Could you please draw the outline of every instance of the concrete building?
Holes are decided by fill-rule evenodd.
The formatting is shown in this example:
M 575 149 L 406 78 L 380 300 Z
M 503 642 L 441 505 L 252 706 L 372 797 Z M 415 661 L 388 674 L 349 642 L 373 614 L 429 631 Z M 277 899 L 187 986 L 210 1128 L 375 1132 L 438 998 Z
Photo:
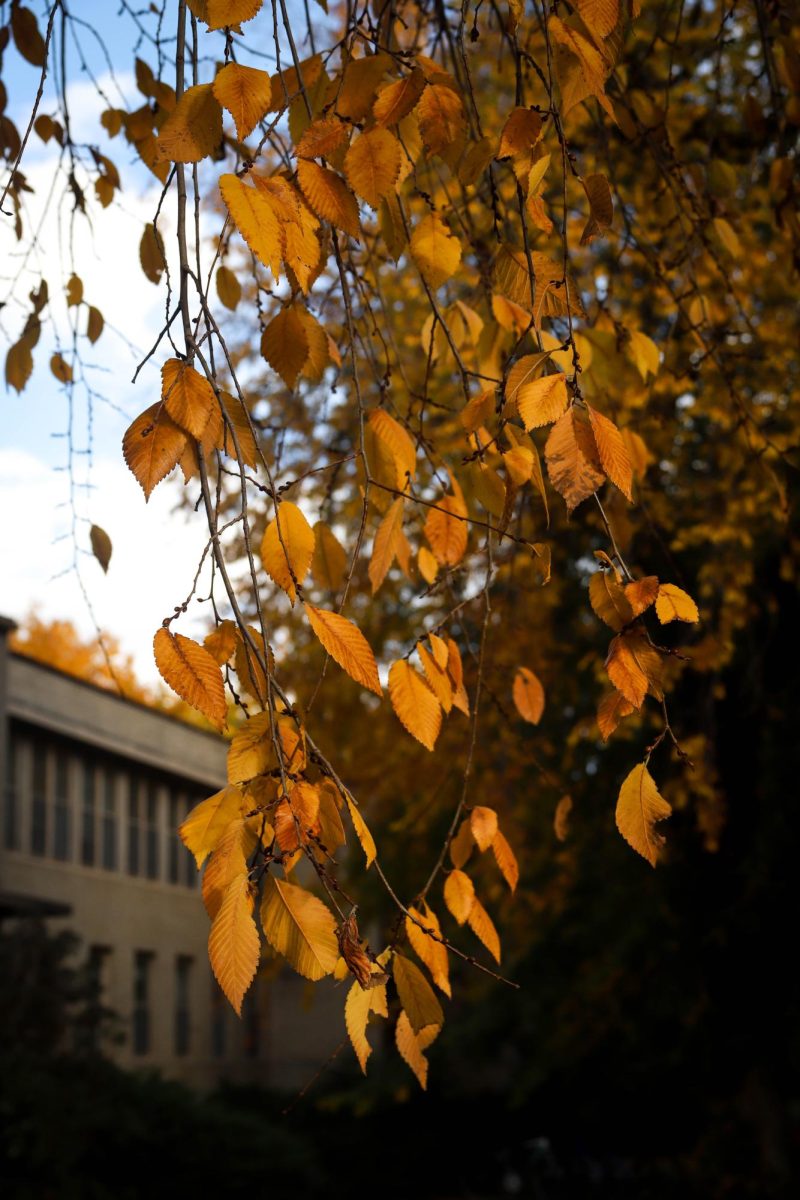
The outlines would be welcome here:
M 212 977 L 207 960 L 208 921 L 200 895 L 198 871 L 175 831 L 190 807 L 225 784 L 225 740 L 12 652 L 6 639 L 15 624 L 0 616 L 0 778 L 3 782 L 0 834 L 0 916 L 42 915 L 53 925 L 76 932 L 101 987 L 102 1000 L 122 1018 L 124 1041 L 103 1048 L 123 1066 L 152 1068 L 203 1089 L 223 1078 L 287 1088 L 300 1087 L 328 1057 L 343 1035 L 342 1000 L 329 986 L 313 988 L 288 971 L 259 976 L 238 1020 Z

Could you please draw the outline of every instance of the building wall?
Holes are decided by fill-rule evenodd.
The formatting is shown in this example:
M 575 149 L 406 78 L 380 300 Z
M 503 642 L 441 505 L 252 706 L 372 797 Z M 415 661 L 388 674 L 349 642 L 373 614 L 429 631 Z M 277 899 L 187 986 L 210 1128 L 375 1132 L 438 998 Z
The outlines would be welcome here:
M 201 899 L 195 865 L 175 831 L 190 807 L 225 784 L 225 741 L 12 654 L 4 654 L 0 644 L 0 686 L 3 807 L 0 837 L 0 892 L 69 906 L 69 916 L 49 918 L 53 928 L 69 928 L 83 940 L 83 951 L 102 983 L 103 1001 L 122 1017 L 123 1041 L 103 1047 L 124 1067 L 154 1067 L 193 1086 L 209 1087 L 222 1078 L 288 1088 L 301 1086 L 330 1055 L 343 1034 L 342 995 L 330 985 L 310 986 L 285 971 L 276 976 L 269 963 L 245 1003 L 242 1021 L 237 1019 L 212 977 L 207 960 L 208 920 Z

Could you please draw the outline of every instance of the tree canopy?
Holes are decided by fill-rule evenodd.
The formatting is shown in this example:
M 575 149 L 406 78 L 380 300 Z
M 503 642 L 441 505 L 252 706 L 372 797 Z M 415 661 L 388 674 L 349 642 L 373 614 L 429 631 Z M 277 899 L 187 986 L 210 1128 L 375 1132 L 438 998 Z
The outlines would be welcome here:
M 788 9 L 762 4 L 567 2 L 300 4 L 254 0 L 169 0 L 142 14 L 123 0 L 138 101 L 115 108 L 98 85 L 98 141 L 78 144 L 71 133 L 67 68 L 91 34 L 91 11 L 57 0 L 42 17 L 13 0 L 0 43 L 58 82 L 55 96 L 32 86 L 30 125 L 19 130 L 3 115 L 4 206 L 23 246 L 37 241 L 26 215 L 25 143 L 32 137 L 59 145 L 59 186 L 77 223 L 120 201 L 132 155 L 159 181 L 159 198 L 139 244 L 141 271 L 165 296 L 165 325 L 150 352 L 163 380 L 125 432 L 121 452 L 145 494 L 174 485 L 208 528 L 198 573 L 154 634 L 154 657 L 165 682 L 216 727 L 231 733 L 227 787 L 191 813 L 180 833 L 202 867 L 214 973 L 237 1012 L 264 952 L 276 952 L 308 979 L 347 978 L 346 1026 L 362 1070 L 369 1056 L 368 1026 L 391 1016 L 398 1052 L 425 1087 L 429 1047 L 443 1025 L 453 958 L 505 981 L 501 932 L 523 944 L 538 913 L 565 905 L 581 861 L 569 848 L 575 824 L 595 831 L 595 854 L 621 834 L 642 873 L 670 859 L 670 815 L 687 814 L 699 846 L 717 851 L 726 822 L 724 737 L 714 720 L 742 646 L 795 577 L 798 220 L 795 145 L 800 115 L 800 43 Z M 47 364 L 68 398 L 87 384 L 84 363 L 111 316 L 92 305 L 90 269 L 76 259 L 67 279 L 42 273 L 27 296 L 11 281 L 6 383 L 19 394 Z M 204 642 L 180 631 L 183 616 L 201 605 L 208 624 Z M 48 296 L 65 289 L 69 329 L 53 324 Z M 111 543 L 95 525 L 91 548 L 107 568 Z M 357 923 L 363 905 L 378 931 L 368 946 Z

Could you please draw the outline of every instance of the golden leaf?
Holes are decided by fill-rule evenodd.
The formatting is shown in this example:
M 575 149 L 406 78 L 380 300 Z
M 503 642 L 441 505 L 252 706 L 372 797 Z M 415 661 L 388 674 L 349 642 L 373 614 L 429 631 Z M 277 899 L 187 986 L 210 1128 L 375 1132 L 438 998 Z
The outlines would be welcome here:
M 229 662 L 237 646 L 238 632 L 236 624 L 231 620 L 223 620 L 205 637 L 203 645 L 221 667 Z
M 626 592 L 618 581 L 613 570 L 600 570 L 591 576 L 589 582 L 589 591 L 590 603 L 596 615 L 615 631 L 619 631 L 634 619 L 634 611 Z
M 498 933 L 489 915 L 476 896 L 471 906 L 467 920 L 470 927 L 475 934 L 498 963 L 501 961 L 501 947 Z
M 273 821 L 276 840 L 281 850 L 286 854 L 292 854 L 302 846 L 308 844 L 310 834 L 317 834 L 319 830 L 318 817 L 319 813 L 320 795 L 316 786 L 303 779 L 291 785 L 288 798 L 282 799 L 275 808 Z
M 497 157 L 499 159 L 514 157 L 527 152 L 537 143 L 542 133 L 542 123 L 540 115 L 529 108 L 517 107 L 510 112 L 502 129 Z
M 263 330 L 261 342 L 261 353 L 265 359 L 281 377 L 289 388 L 294 387 L 308 360 L 310 350 L 307 330 L 299 311 L 295 306 L 290 304 L 279 311 Z
M 660 353 L 655 343 L 645 334 L 638 330 L 630 331 L 630 338 L 628 344 L 631 355 L 644 382 L 650 374 L 654 376 L 658 373 L 660 362 Z
M 589 244 L 596 237 L 607 231 L 611 226 L 613 218 L 613 202 L 610 188 L 606 177 L 601 174 L 593 174 L 586 177 L 583 181 L 583 186 L 590 204 L 590 216 L 584 229 L 580 241 L 581 245 Z
M 278 953 L 284 956 L 292 967 L 305 978 L 316 981 L 331 973 L 339 956 L 335 919 L 327 906 L 313 894 L 298 886 L 269 875 L 265 878 L 260 915 L 265 938 Z
M 402 533 L 403 507 L 403 497 L 398 497 L 391 505 L 382 520 L 375 535 L 368 571 L 373 595 L 378 591 L 397 554 L 400 537 Z
M 253 915 L 254 902 L 246 870 L 229 883 L 210 931 L 208 946 L 211 968 L 222 990 L 239 1016 L 243 999 L 257 970 L 260 956 L 260 941 Z
M 275 583 L 285 591 L 294 605 L 297 587 L 302 585 L 310 567 L 315 543 L 313 531 L 302 511 L 291 501 L 283 501 L 278 507 L 276 516 L 268 526 L 262 540 L 260 552 L 265 569 Z
M 396 1045 L 401 1056 L 414 1073 L 424 1091 L 427 1084 L 428 1063 L 423 1052 L 435 1039 L 440 1030 L 440 1026 L 429 1026 L 420 1033 L 416 1035 L 405 1011 L 401 1011 L 396 1026 Z
M 90 541 L 92 552 L 100 565 L 104 573 L 107 573 L 112 555 L 112 543 L 110 537 L 102 527 L 92 524 L 90 528 Z
M 464 819 L 461 824 L 455 836 L 450 843 L 449 852 L 452 863 L 460 871 L 470 858 L 474 844 L 474 840 L 471 829 L 469 819 Z
M 661 624 L 665 624 L 674 620 L 695 623 L 700 620 L 699 612 L 696 603 L 685 591 L 672 584 L 660 584 L 655 604 L 657 617 Z
M 658 653 L 637 630 L 618 634 L 611 642 L 606 661 L 606 667 L 610 680 L 635 709 L 640 709 L 648 690 L 659 699 L 663 696 L 660 684 L 661 661 Z
M 255 469 L 259 458 L 253 427 L 247 410 L 241 400 L 224 392 L 220 392 L 220 400 L 227 420 L 223 429 L 223 451 L 232 458 L 237 459 L 237 447 L 244 465 Z
M 422 913 L 413 907 L 409 907 L 405 922 L 406 935 L 412 948 L 428 969 L 435 984 L 450 998 L 451 994 L 447 949 L 441 940 L 441 929 L 437 918 L 426 902 Z
M 594 96 L 609 115 L 615 120 L 613 107 L 604 92 L 605 81 L 611 67 L 597 49 L 584 35 L 554 16 L 548 18 L 549 36 L 557 43 L 555 59 L 562 100 L 562 111 L 564 115 L 590 95 Z
M 268 685 L 263 663 L 268 663 L 272 666 L 271 654 L 267 652 L 261 632 L 252 626 L 247 626 L 247 636 L 240 635 L 237 640 L 234 663 L 236 673 L 239 679 L 240 689 L 264 706 L 268 693 Z
M 430 550 L 426 546 L 421 546 L 418 552 L 417 562 L 419 571 L 426 583 L 432 584 L 436 578 L 439 567 L 437 562 Z
M 545 458 L 550 479 L 553 486 L 565 499 L 568 513 L 590 496 L 603 484 L 604 476 L 601 471 L 594 440 L 588 425 L 576 415 L 574 408 L 570 408 L 560 419 L 550 432 L 545 448 Z
M 271 272 L 277 282 L 280 278 L 281 251 L 283 243 L 277 216 L 266 194 L 257 188 L 248 186 L 234 174 L 226 174 L 221 177 L 219 183 L 221 194 L 234 224 L 252 252 Z
M 181 163 L 193 163 L 198 162 L 215 151 L 222 139 L 222 110 L 209 83 L 189 87 L 182 95 L 161 129 L 157 140 L 156 162 L 171 161 Z
M 516 394 L 517 409 L 527 431 L 559 420 L 568 405 L 568 396 L 566 386 L 566 376 L 560 373 L 543 376 L 538 379 L 522 384 Z
M 407 1015 L 413 1031 L 418 1033 L 429 1025 L 441 1026 L 444 1022 L 444 1015 L 435 994 L 419 968 L 408 958 L 395 952 L 392 961 L 392 970 L 400 1001 Z
M 519 866 L 515 855 L 510 845 L 502 832 L 498 829 L 495 834 L 492 843 L 492 848 L 496 862 L 502 874 L 512 893 L 516 890 L 519 878 Z
M 621 785 L 616 808 L 616 822 L 618 830 L 632 848 L 655 867 L 665 838 L 655 831 L 655 825 L 669 817 L 672 811 L 671 806 L 660 794 L 655 783 L 646 766 L 643 762 L 634 767 Z
M 220 407 L 210 383 L 192 367 L 174 358 L 166 361 L 162 367 L 162 398 L 167 412 L 175 423 L 200 442 L 205 452 L 209 451 L 221 442 L 222 423 Z
M 219 104 L 230 112 L 234 120 L 239 140 L 245 139 L 270 109 L 272 92 L 270 76 L 264 71 L 229 62 L 217 74 L 212 87 L 214 95 Z
M 375 128 L 364 133 L 351 143 L 344 160 L 344 172 L 352 190 L 373 209 L 377 209 L 382 199 L 394 192 L 400 169 L 401 159 L 401 147 L 397 139 L 384 128 Z
M 448 664 L 447 669 L 453 684 L 454 693 L 453 700 L 453 705 L 468 717 L 470 713 L 469 700 L 463 680 L 463 671 L 460 653 L 457 645 L 452 638 L 447 638 L 448 654 Z
M 602 698 L 598 707 L 597 720 L 600 731 L 605 742 L 616 729 L 624 717 L 629 715 L 634 711 L 634 707 L 620 692 L 615 690 Z
M 383 696 L 373 652 L 366 639 L 354 622 L 336 613 L 313 607 L 306 603 L 305 610 L 313 631 L 324 648 L 351 678 L 377 695 Z
M 487 423 L 496 410 L 496 395 L 494 389 L 490 388 L 476 395 L 465 405 L 460 414 L 460 420 L 466 432 L 472 433 Z
M 475 842 L 481 852 L 485 852 L 492 844 L 498 831 L 498 820 L 496 810 L 483 806 L 475 806 L 470 814 L 470 828 Z
M 202 876 L 202 897 L 209 917 L 212 921 L 216 918 L 228 887 L 236 877 L 247 873 L 247 859 L 254 851 L 258 843 L 261 817 L 247 819 L 238 817 L 230 821 L 220 837 Z
M 376 857 L 377 852 L 375 842 L 359 809 L 349 795 L 345 792 L 345 799 L 355 832 L 365 854 L 367 870 L 371 866 Z
M 308 160 L 302 159 L 297 162 L 297 176 L 300 187 L 311 208 L 321 219 L 326 220 L 356 240 L 360 238 L 360 229 L 357 202 L 342 179 L 334 172 Z
M 453 684 L 445 668 L 441 667 L 432 654 L 428 652 L 424 645 L 420 642 L 416 647 L 423 669 L 426 681 L 446 713 L 450 713 L 453 703 Z
M 453 276 L 461 260 L 461 245 L 458 239 L 452 236 L 447 225 L 436 213 L 428 213 L 416 226 L 411 236 L 410 245 L 411 251 L 423 277 L 430 288 L 436 289 Z
M 613 422 L 587 404 L 590 422 L 600 462 L 605 473 L 611 481 L 625 496 L 628 500 L 632 502 L 632 491 L 633 469 L 626 445 L 619 429 Z
M 315 542 L 311 568 L 316 585 L 331 592 L 336 592 L 343 586 L 348 566 L 348 559 L 345 551 L 333 532 L 325 522 L 319 520 L 313 528 Z
M 455 869 L 447 875 L 444 886 L 444 900 L 449 910 L 459 924 L 463 925 L 468 919 L 473 906 L 476 901 L 473 882 L 461 869 Z
M 414 443 L 406 430 L 399 422 L 383 409 L 373 409 L 368 416 L 369 429 L 388 453 L 395 466 L 396 485 L 399 490 L 405 491 L 408 485 L 408 477 L 413 479 L 416 472 L 416 449 Z
M 407 731 L 429 750 L 433 750 L 441 728 L 442 712 L 439 702 L 421 675 L 404 660 L 399 660 L 390 667 L 388 686 L 393 709 Z
M 519 488 L 529 481 L 533 472 L 534 453 L 529 447 L 517 446 L 503 453 L 503 462 L 511 484 L 513 488 Z
M 537 328 L 544 317 L 565 316 L 568 312 L 575 316 L 585 315 L 579 291 L 574 280 L 568 274 L 566 289 L 564 285 L 564 262 L 559 262 L 538 251 L 530 251 L 530 265 L 533 271 L 534 296 L 532 302 L 530 269 L 527 256 L 524 251 L 507 244 L 500 244 L 495 260 L 494 277 L 497 288 L 511 301 L 525 310 L 524 328 L 528 326 L 532 310 Z
M 264 0 L 204 0 L 205 15 L 202 19 L 207 23 L 209 30 L 215 30 L 244 23 L 252 19 L 258 13 L 262 6 Z
M 635 616 L 641 615 L 656 599 L 659 588 L 659 579 L 655 576 L 648 576 L 641 580 L 631 582 L 625 585 L 624 591 Z
M 169 474 L 177 464 L 187 445 L 187 437 L 183 430 L 172 421 L 163 404 L 159 402 L 153 405 L 137 417 L 125 433 L 123 440 L 123 454 L 126 463 L 142 487 L 147 500 L 155 486 Z
M 360 122 L 365 118 L 373 105 L 376 90 L 393 61 L 387 55 L 380 52 L 356 59 L 352 58 L 348 61 L 343 74 L 341 85 L 336 100 L 336 109 L 339 114 L 355 122 Z
M 154 636 L 154 654 L 157 667 L 163 679 L 181 698 L 206 716 L 211 723 L 221 730 L 226 723 L 227 711 L 223 678 L 219 666 L 207 650 L 182 634 L 173 634 L 162 626 Z
M 228 786 L 195 806 L 180 826 L 178 832 L 183 843 L 194 856 L 199 869 L 209 854 L 215 850 L 225 831 L 232 821 L 242 816 L 242 794 L 239 786 Z
M 543 686 L 535 673 L 525 667 L 518 667 L 514 679 L 512 692 L 515 705 L 520 715 L 527 721 L 534 724 L 538 724 L 544 711 L 545 695 Z
M 257 714 L 245 722 L 243 728 L 233 738 L 227 755 L 227 770 L 229 782 L 245 782 L 273 768 L 277 763 L 271 734 L 272 724 L 269 712 Z M 302 770 L 304 756 L 291 770 Z M 291 762 L 292 754 L 288 753 L 284 756 Z
M 231 311 L 235 311 L 241 298 L 242 292 L 241 285 L 235 274 L 228 267 L 221 265 L 217 270 L 215 278 L 217 294 L 222 304 Z
M 348 138 L 348 126 L 342 121 L 331 115 L 317 119 L 309 125 L 296 147 L 296 155 L 300 158 L 308 158 L 327 157 L 341 146 Z
M 560 841 L 565 841 L 568 833 L 569 818 L 573 805 L 572 797 L 568 795 L 564 795 L 559 800 L 556 806 L 554 817 L 554 831 L 556 838 Z
M 388 127 L 396 124 L 410 113 L 416 105 L 425 87 L 425 78 L 423 72 L 416 66 L 410 74 L 399 80 L 386 86 L 378 95 L 373 105 L 373 114 L 378 125 Z
M 366 1064 L 372 1049 L 366 1036 L 369 1014 L 373 1012 L 384 1017 L 388 1016 L 385 982 L 367 990 L 361 987 L 358 982 L 354 981 L 349 991 L 345 1005 L 345 1021 L 347 1032 L 362 1071 L 366 1075 Z
M 431 155 L 441 154 L 460 138 L 465 131 L 466 125 L 462 102 L 458 94 L 448 86 L 437 84 L 429 84 L 424 90 L 415 110 L 426 151 Z
M 619 0 L 576 0 L 575 8 L 589 31 L 594 36 L 601 38 L 607 37 L 616 27 L 619 17 Z
M 438 562 L 444 566 L 455 566 L 461 561 L 467 548 L 468 532 L 466 506 L 460 496 L 450 494 L 442 498 L 435 507 L 429 508 L 425 523 L 424 532 Z
M 324 779 L 316 786 L 319 793 L 319 816 L 320 838 L 326 851 L 333 853 L 338 847 L 346 844 L 346 836 L 340 813 L 340 808 L 342 804 L 340 793 L 330 779 Z

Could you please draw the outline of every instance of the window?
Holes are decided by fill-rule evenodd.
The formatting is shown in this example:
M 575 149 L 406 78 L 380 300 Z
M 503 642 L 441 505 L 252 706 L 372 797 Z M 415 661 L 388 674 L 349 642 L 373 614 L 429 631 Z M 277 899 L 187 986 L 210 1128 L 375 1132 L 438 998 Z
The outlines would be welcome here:
M 158 812 L 158 792 L 155 782 L 149 780 L 144 788 L 146 809 L 145 817 L 146 821 L 145 830 L 145 866 L 146 874 L 149 879 L 157 879 L 159 875 L 159 835 Z
M 105 768 L 102 773 L 103 803 L 102 834 L 102 867 L 107 870 L 117 870 L 117 822 L 116 777 L 114 771 L 110 768 Z
M 150 951 L 136 951 L 134 955 L 133 1000 L 133 1053 L 140 1056 L 149 1053 L 151 1046 L 150 979 L 154 954 Z
M 96 849 L 96 793 L 97 773 L 94 763 L 87 758 L 83 763 L 83 801 L 81 835 L 81 861 L 84 865 L 91 866 L 95 865 Z
M 33 744 L 33 790 L 31 814 L 31 852 L 35 855 L 45 855 L 47 847 L 47 754 L 45 743 L 36 740 Z
M 13 731 L 9 730 L 8 735 L 5 786 L 4 813 L 4 844 L 9 849 L 17 849 L 19 845 L 19 743 Z
M 128 836 L 127 869 L 129 874 L 135 876 L 140 872 L 140 781 L 133 779 L 128 779 Z
M 226 1051 L 227 1041 L 226 1000 L 213 974 L 210 979 L 212 992 L 211 999 L 211 1046 L 213 1058 L 224 1058 Z
M 58 749 L 55 754 L 54 838 L 53 856 L 60 861 L 67 861 L 70 857 L 70 800 L 69 793 L 70 757 L 64 749 Z
M 191 971 L 193 960 L 190 956 L 178 955 L 175 962 L 175 1027 L 174 1031 L 176 1056 L 184 1056 L 189 1052 L 190 1044 L 190 993 Z
M 171 794 L 169 800 L 168 862 L 168 876 L 169 882 L 175 884 L 180 881 L 180 866 L 182 858 L 182 847 L 177 830 L 183 818 L 184 810 L 184 800 L 182 795 L 180 796 Z
M 77 1030 L 77 1047 L 87 1052 L 99 1050 L 101 1024 L 105 1012 L 103 1001 L 106 988 L 107 965 L 111 952 L 110 947 L 99 945 L 92 945 L 89 950 L 86 966 L 88 998 L 85 1012 Z

